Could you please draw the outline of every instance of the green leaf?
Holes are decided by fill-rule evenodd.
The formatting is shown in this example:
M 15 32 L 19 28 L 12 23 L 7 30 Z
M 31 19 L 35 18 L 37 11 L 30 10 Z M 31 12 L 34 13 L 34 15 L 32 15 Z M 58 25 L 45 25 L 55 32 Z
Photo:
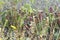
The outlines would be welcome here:
M 22 0 L 18 0 L 21 2 L 22 2 Z
M 5 27 L 7 25 L 8 21 L 6 18 L 4 25 L 2 26 Z
M 31 3 L 34 3 L 36 1 L 34 0 L 30 0 Z
M 0 1 L 0 5 L 3 5 L 5 2 L 4 1 Z
M 23 25 L 24 21 L 25 20 L 21 19 L 20 26 L 21 27 Z
M 26 3 L 24 6 L 24 7 L 29 9 L 31 6 L 31 5 Z
M 24 6 L 23 7 L 22 5 L 21 10 L 23 12 L 27 10 Z
M 48 13 L 49 13 L 48 7 L 45 7 L 45 12 Z
M 0 1 L 0 9 L 4 8 L 3 7 L 3 3 L 4 4 L 6 3 L 4 1 Z
M 28 12 L 32 13 L 33 11 L 31 7 L 30 7 L 28 11 Z

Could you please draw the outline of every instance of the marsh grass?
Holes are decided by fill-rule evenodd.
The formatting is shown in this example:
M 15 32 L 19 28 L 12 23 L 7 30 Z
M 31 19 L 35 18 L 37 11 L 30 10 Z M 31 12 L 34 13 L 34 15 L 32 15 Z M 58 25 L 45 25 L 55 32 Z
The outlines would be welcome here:
M 13 2 L 14 4 L 13 4 L 14 6 L 11 7 L 11 9 L 8 9 L 6 11 L 0 12 L 0 16 L 1 16 L 0 25 L 2 26 L 0 27 L 0 34 L 1 36 L 0 36 L 0 40 L 60 40 L 59 38 L 60 38 L 60 26 L 59 26 L 60 24 L 57 24 L 60 23 L 59 18 L 60 18 L 60 16 L 59 16 L 60 13 L 59 14 L 57 13 L 57 17 L 56 14 L 53 12 L 53 9 L 50 10 L 48 10 L 48 8 L 45 9 L 45 11 L 46 12 L 44 16 L 44 11 L 43 10 L 41 10 L 40 11 L 36 9 L 34 9 L 31 7 L 31 4 L 28 4 L 27 3 L 24 6 L 21 6 L 21 8 L 18 10 L 16 9 L 15 5 L 18 1 L 15 1 Z M 33 1 L 31 0 L 31 3 L 33 3 L 34 2 L 34 0 Z M 1 5 L 2 3 L 0 3 Z M 15 3 L 15 2 L 17 2 Z M 57 22 L 59 22 L 57 23 Z M 52 11 L 51 11 L 52 10 Z

